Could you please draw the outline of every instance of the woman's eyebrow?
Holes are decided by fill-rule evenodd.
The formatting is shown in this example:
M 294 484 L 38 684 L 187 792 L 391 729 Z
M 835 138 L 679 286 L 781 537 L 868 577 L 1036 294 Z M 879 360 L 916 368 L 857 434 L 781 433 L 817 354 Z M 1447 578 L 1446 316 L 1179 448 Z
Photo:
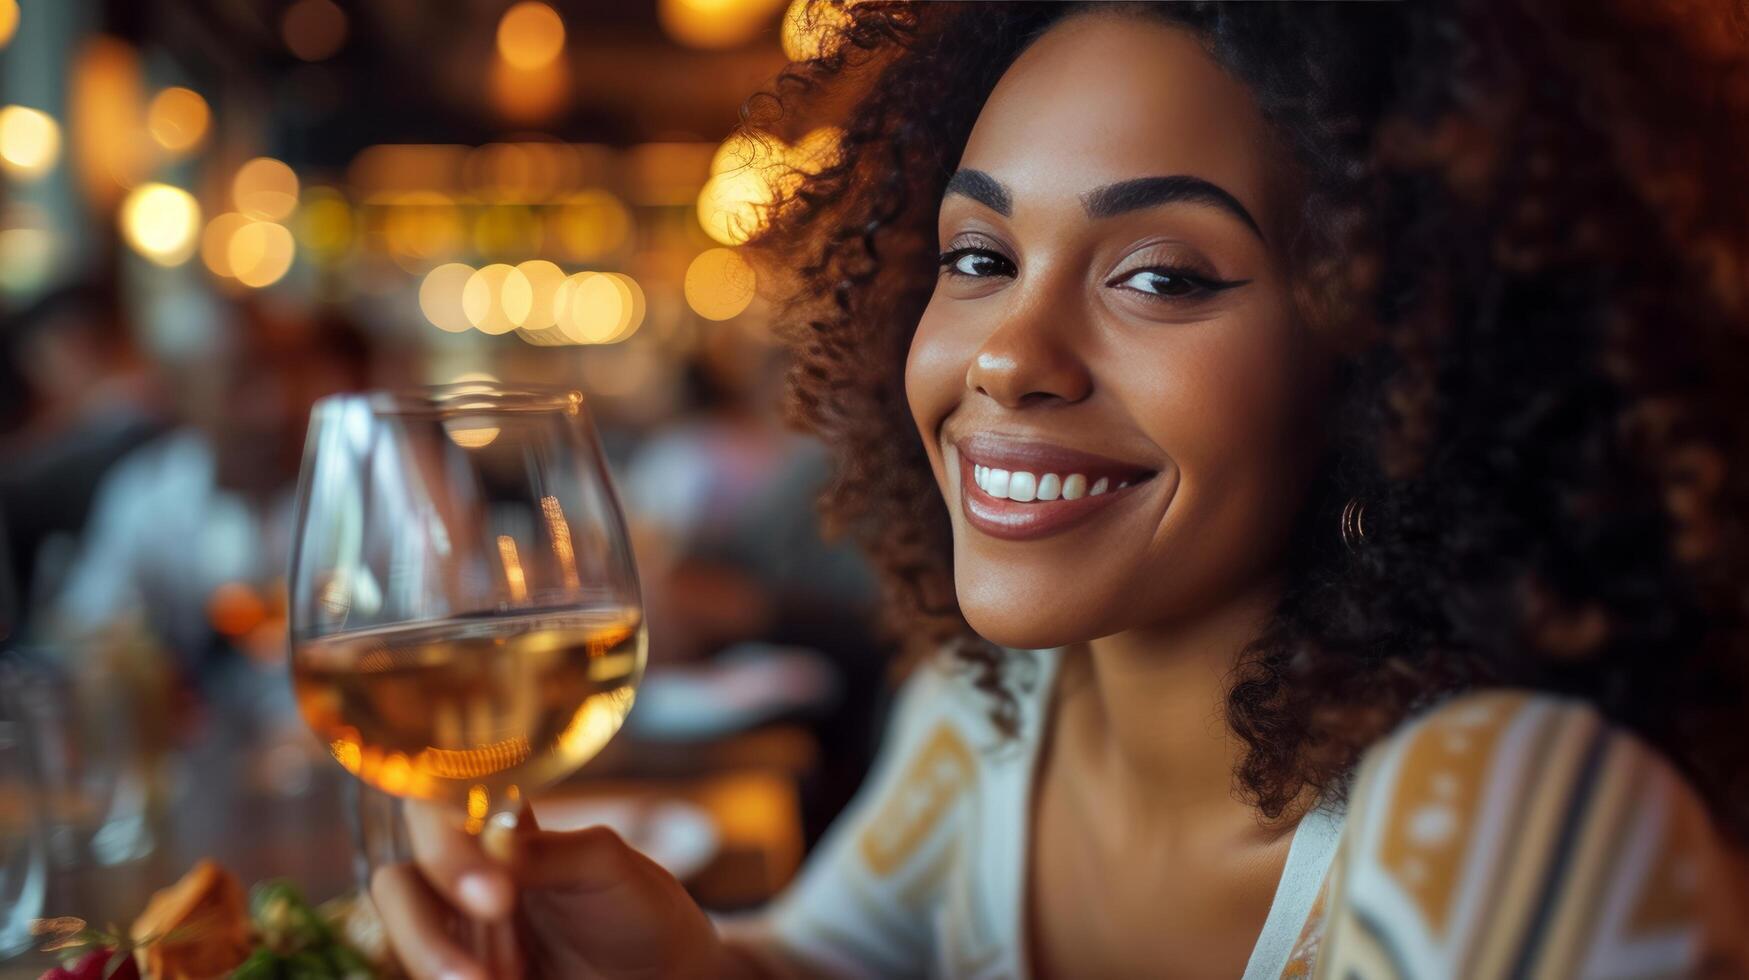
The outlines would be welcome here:
M 1210 205 L 1227 211 L 1239 219 L 1262 240 L 1264 236 L 1255 219 L 1236 198 L 1220 186 L 1201 178 L 1185 175 L 1135 178 L 1105 185 L 1081 195 L 1082 206 L 1090 218 L 1099 219 L 1171 202 L 1189 202 Z
M 1212 182 L 1188 175 L 1172 175 L 1136 178 L 1103 185 L 1079 196 L 1084 210 L 1090 218 L 1101 219 L 1170 202 L 1200 203 L 1220 208 L 1238 218 L 1262 240 L 1264 236 L 1258 224 L 1246 208 L 1231 194 Z M 944 196 L 958 194 L 979 202 L 1004 217 L 1012 217 L 1012 195 L 1006 186 L 986 172 L 966 167 L 955 172 L 946 185 Z
M 983 204 L 1003 217 L 1012 217 L 1012 199 L 1009 191 L 1002 183 L 987 173 L 976 169 L 960 169 L 951 176 L 944 191 L 944 197 L 956 194 L 962 195 Z

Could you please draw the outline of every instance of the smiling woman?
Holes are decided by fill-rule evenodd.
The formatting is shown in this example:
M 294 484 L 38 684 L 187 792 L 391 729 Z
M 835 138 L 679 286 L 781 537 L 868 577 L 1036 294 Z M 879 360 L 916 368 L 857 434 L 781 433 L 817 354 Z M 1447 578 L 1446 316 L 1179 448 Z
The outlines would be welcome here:
M 672 882 L 609 836 L 530 833 L 506 876 L 425 817 L 426 854 L 378 895 L 393 936 L 425 957 L 416 974 L 469 969 L 436 927 L 447 904 L 518 922 L 535 955 L 592 975 L 1307 976 L 1679 975 L 1747 972 L 1749 750 L 1739 723 L 1749 699 L 1748 513 L 1749 359 L 1742 278 L 1749 269 L 1749 51 L 1738 7 L 1603 2 L 1563 20 L 1531 4 L 916 4 L 864 1 L 834 11 L 818 58 L 794 65 L 747 109 L 750 129 L 777 132 L 849 105 L 838 158 L 789 182 L 753 252 L 796 352 L 790 407 L 837 455 L 824 516 L 864 545 L 885 573 L 894 622 L 921 655 L 870 781 L 787 894 L 756 920 L 713 928 Z

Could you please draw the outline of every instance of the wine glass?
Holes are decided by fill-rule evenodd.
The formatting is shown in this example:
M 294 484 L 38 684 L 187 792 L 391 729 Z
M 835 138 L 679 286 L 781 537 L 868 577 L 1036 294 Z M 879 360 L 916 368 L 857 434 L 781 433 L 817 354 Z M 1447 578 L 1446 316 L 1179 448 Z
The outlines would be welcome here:
M 468 382 L 412 392 L 335 395 L 313 408 L 299 485 L 290 586 L 291 671 L 300 712 L 337 761 L 366 785 L 398 799 L 432 800 L 454 805 L 471 833 L 515 809 L 527 795 L 570 774 L 598 753 L 623 724 L 643 673 L 647 642 L 639 585 L 625 526 L 584 397 L 576 391 Z

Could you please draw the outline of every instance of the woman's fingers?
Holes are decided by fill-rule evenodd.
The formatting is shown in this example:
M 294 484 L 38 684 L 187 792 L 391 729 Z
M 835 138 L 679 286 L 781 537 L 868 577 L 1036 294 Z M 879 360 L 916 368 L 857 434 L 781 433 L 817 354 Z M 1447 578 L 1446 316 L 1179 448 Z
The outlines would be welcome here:
M 481 966 L 453 940 L 448 929 L 452 913 L 418 870 L 411 865 L 398 864 L 379 868 L 372 876 L 371 895 L 398 960 L 407 973 L 418 980 L 489 980 Z
M 415 861 L 433 888 L 452 905 L 477 919 L 496 922 L 505 919 L 513 910 L 515 887 L 505 867 L 482 850 L 479 836 L 467 832 L 458 813 L 437 804 L 408 800 L 405 805 L 406 823 Z
M 527 888 L 559 888 L 588 892 L 627 884 L 652 872 L 664 874 L 659 867 L 627 844 L 612 830 L 604 825 L 571 831 L 528 831 L 518 835 L 513 865 L 518 883 Z

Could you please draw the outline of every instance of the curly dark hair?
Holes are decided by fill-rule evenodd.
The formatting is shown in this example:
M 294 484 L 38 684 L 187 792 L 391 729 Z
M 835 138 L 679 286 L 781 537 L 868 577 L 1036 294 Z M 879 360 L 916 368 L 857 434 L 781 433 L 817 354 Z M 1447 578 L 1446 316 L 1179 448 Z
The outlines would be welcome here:
M 1271 819 L 1316 794 L 1340 797 L 1359 753 L 1411 713 L 1454 692 L 1482 685 L 1524 686 L 1582 697 L 1659 748 L 1682 769 L 1730 831 L 1749 840 L 1749 631 L 1749 455 L 1749 357 L 1744 328 L 1749 249 L 1749 64 L 1743 7 L 1720 0 L 1615 0 L 1588 5 L 1456 0 L 1429 4 L 1121 3 L 1115 13 L 1166 19 L 1195 33 L 1218 64 L 1249 86 L 1300 180 L 1298 224 L 1285 254 L 1299 314 L 1342 346 L 1338 431 L 1288 547 L 1288 587 L 1271 622 L 1244 653 L 1232 681 L 1226 719 L 1248 746 L 1236 785 Z M 949 519 L 906 404 L 906 349 L 936 281 L 935 212 L 984 100 L 1022 49 L 1056 21 L 1094 5 L 864 3 L 813 8 L 825 53 L 792 65 L 742 109 L 743 131 L 791 137 L 825 121 L 843 127 L 836 156 L 796 173 L 748 249 L 781 302 L 781 333 L 793 347 L 790 415 L 835 450 L 838 468 L 821 506 L 829 529 L 860 541 L 884 575 L 894 625 L 921 649 L 954 651 L 1008 727 L 1015 719 L 1008 654 L 971 633 L 954 600 Z M 1360 501 L 1364 540 L 1350 548 L 1338 531 L 1345 501 Z

